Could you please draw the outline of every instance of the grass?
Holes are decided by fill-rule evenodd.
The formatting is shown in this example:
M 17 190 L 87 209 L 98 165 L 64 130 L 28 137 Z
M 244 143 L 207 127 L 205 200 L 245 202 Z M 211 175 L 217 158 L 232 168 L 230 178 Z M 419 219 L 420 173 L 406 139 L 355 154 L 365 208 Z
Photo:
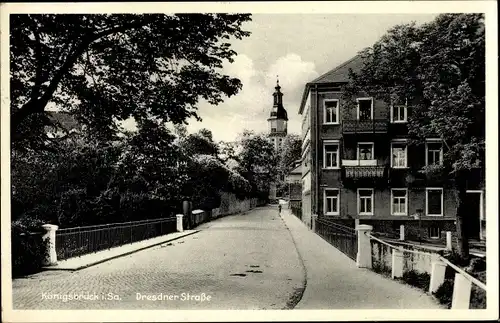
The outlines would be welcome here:
M 391 268 L 390 268 L 384 264 L 382 262 L 373 260 L 372 266 L 372 270 L 375 272 L 387 277 L 391 277 Z
M 438 289 L 435 293 L 433 293 L 440 303 L 451 309 L 452 302 L 454 283 L 454 279 L 455 271 L 448 267 L 447 271 L 445 276 L 446 278 L 444 282 Z M 472 287 L 470 301 L 470 309 L 486 309 L 486 292 L 480 288 L 473 284 Z M 479 272 L 473 273 L 471 274 L 479 280 L 485 283 L 486 279 L 486 271 Z
M 425 291 L 429 291 L 430 279 L 430 275 L 427 273 L 420 273 L 413 270 L 411 270 L 404 273 L 402 278 L 401 279 L 401 280 L 410 285 L 421 289 Z

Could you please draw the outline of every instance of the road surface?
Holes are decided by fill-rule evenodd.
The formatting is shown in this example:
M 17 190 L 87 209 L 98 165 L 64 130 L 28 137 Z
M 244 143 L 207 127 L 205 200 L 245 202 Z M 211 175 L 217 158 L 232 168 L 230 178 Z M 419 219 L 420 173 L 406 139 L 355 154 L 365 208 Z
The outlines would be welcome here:
M 283 309 L 293 307 L 298 300 L 303 290 L 305 274 L 290 233 L 286 228 L 276 209 L 266 208 L 257 208 L 243 215 L 228 216 L 200 226 L 201 231 L 187 237 L 75 272 L 48 271 L 13 281 L 13 309 L 165 309 Z M 67 299 L 76 294 L 79 300 Z
M 285 208 L 280 217 L 276 207 L 261 207 L 244 214 L 224 217 L 200 226 L 200 232 L 171 242 L 75 272 L 48 271 L 13 281 L 13 295 L 14 309 L 292 309 L 441 309 L 436 301 L 420 290 L 382 276 L 367 269 L 358 269 L 353 261 L 312 232 Z M 76 300 L 67 298 L 75 295 L 83 299 Z

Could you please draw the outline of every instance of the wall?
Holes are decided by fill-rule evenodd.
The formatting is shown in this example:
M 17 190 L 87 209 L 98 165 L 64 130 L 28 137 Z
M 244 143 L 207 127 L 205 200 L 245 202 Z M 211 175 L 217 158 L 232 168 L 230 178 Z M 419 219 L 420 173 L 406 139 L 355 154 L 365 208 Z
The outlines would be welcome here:
M 310 192 L 302 195 L 302 220 L 310 229 L 311 227 L 312 214 L 311 203 L 311 196 Z
M 227 215 L 235 214 L 247 211 L 254 208 L 259 204 L 261 204 L 256 198 L 241 200 L 238 199 L 234 194 L 225 192 L 221 192 L 221 205 L 217 208 L 212 209 L 212 218 L 215 218 Z
M 392 269 L 392 248 L 378 241 L 371 239 L 372 255 L 372 265 L 375 270 L 378 270 L 390 272 Z M 405 272 L 413 270 L 419 273 L 426 273 L 431 274 L 431 262 L 433 257 L 432 255 L 416 254 L 408 252 L 403 252 L 404 260 L 404 264 L 403 271 Z M 405 244 L 402 249 L 419 251 L 433 254 L 437 256 L 439 253 L 435 251 L 413 245 Z M 391 242 L 391 244 L 398 245 Z
M 377 235 L 395 239 L 399 239 L 400 233 L 400 225 L 405 225 L 405 240 L 418 240 L 418 231 L 421 230 L 421 238 L 426 239 L 430 243 L 434 242 L 444 244 L 446 243 L 446 231 L 451 231 L 454 236 L 456 231 L 455 225 L 453 220 L 422 220 L 420 229 L 418 221 L 410 218 L 407 218 L 403 220 L 387 220 L 365 219 L 360 219 L 360 224 L 367 224 L 373 226 L 373 232 L 377 233 Z M 428 228 L 431 226 L 439 226 L 441 233 L 439 239 L 430 238 L 428 234 Z

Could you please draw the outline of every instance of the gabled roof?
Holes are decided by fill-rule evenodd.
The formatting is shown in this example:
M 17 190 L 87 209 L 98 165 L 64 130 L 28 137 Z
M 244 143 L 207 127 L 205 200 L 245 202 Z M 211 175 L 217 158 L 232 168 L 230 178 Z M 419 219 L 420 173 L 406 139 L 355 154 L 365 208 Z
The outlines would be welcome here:
M 363 61 L 362 57 L 358 54 L 352 58 L 347 61 L 343 63 L 312 81 L 308 83 L 311 84 L 336 83 L 341 83 L 349 81 L 349 70 L 351 69 L 355 72 L 359 71 L 362 67 Z
M 299 110 L 299 114 L 301 114 L 304 108 L 305 103 L 307 99 L 307 96 L 312 85 L 318 84 L 339 83 L 345 83 L 349 82 L 349 69 L 356 73 L 362 68 L 363 64 L 363 59 L 359 53 L 347 61 L 339 65 L 333 69 L 322 75 L 312 81 L 307 83 L 304 89 L 301 104 Z

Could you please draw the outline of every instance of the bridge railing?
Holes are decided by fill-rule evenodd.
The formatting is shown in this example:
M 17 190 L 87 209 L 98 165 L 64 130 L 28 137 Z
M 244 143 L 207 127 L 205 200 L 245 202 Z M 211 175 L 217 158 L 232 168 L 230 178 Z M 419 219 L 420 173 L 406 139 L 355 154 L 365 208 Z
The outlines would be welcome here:
M 357 237 L 355 229 L 339 223 L 332 219 L 326 219 L 323 217 L 317 217 L 314 222 L 314 231 L 325 240 L 346 255 L 352 259 L 356 261 L 357 251 Z
M 117 223 L 66 228 L 58 229 L 56 233 L 56 242 L 55 247 L 57 255 L 57 259 L 61 260 L 96 252 L 152 238 L 174 232 L 176 231 L 176 216 L 172 217 Z

